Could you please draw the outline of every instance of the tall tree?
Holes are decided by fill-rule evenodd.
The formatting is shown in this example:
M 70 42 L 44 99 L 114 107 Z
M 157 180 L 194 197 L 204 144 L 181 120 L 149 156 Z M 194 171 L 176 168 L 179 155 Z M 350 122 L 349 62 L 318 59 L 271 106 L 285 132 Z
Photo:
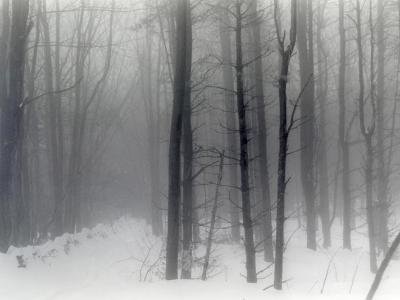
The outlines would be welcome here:
M 161 236 L 163 232 L 162 215 L 160 193 L 160 118 L 159 109 L 160 95 L 161 55 L 161 46 L 158 50 L 158 56 L 156 66 L 156 76 L 153 76 L 154 69 L 153 66 L 153 58 L 154 52 L 153 47 L 154 41 L 152 35 L 153 24 L 149 12 L 147 12 L 145 24 L 145 42 L 138 52 L 141 75 L 141 83 L 144 106 L 145 107 L 147 131 L 148 160 L 150 180 L 150 185 L 151 201 L 150 206 L 152 230 L 153 234 L 157 236 Z
M 2 0 L 2 32 L 0 50 L 0 65 L 1 69 L 6 71 L 0 72 L 0 100 L 2 105 L 8 102 L 8 87 L 7 83 L 8 57 L 8 49 L 10 29 L 10 21 L 9 0 Z M 2 184 L 0 188 L 0 206 L 0 251 L 3 252 L 7 250 L 10 231 L 10 224 L 9 215 L 10 205 L 9 201 L 8 190 L 5 190 L 6 186 Z M 3 151 L 6 151 L 4 142 L 2 140 L 1 149 L 1 157 L 3 157 Z M 2 121 L 4 113 L 2 109 L 0 121 L 1 119 Z M 5 164 L 6 161 L 3 162 L 0 157 L 0 163 Z M 4 177 L 5 183 L 7 183 L 8 179 Z M 4 176 L 9 176 L 9 174 L 1 174 Z M 2 167 L 3 172 L 7 170 Z M 5 132 L 0 134 L 6 134 Z
M 293 108 L 289 123 L 287 119 L 287 86 L 290 62 L 295 46 L 297 34 L 297 0 L 291 0 L 291 26 L 290 31 L 289 44 L 285 46 L 285 35 L 282 36 L 280 25 L 278 0 L 274 0 L 274 17 L 278 44 L 280 57 L 279 95 L 279 146 L 278 169 L 277 196 L 276 232 L 274 276 L 274 288 L 278 290 L 282 290 L 283 268 L 284 236 L 285 210 L 285 197 L 287 181 L 286 176 L 286 166 L 288 146 L 288 137 L 294 121 L 294 116 L 297 105 Z
M 1 70 L 7 70 L 8 54 L 9 37 L 10 31 L 10 15 L 9 0 L 2 0 L 2 30 L 0 44 L 0 66 Z M 2 102 L 6 101 L 8 87 L 7 86 L 7 72 L 0 72 L 0 101 Z
M 182 125 L 183 129 L 183 188 L 182 222 L 183 230 L 183 240 L 182 244 L 183 248 L 182 257 L 182 279 L 191 279 L 192 257 L 193 215 L 193 142 L 192 119 L 191 90 L 191 73 L 192 51 L 192 35 L 191 26 L 187 26 L 186 35 L 186 54 L 185 83 Z M 189 6 L 186 18 L 191 22 L 190 9 Z
M 235 157 L 238 151 L 237 146 L 237 141 L 236 132 L 237 126 L 235 118 L 235 104 L 234 81 L 232 55 L 231 42 L 230 21 L 229 14 L 226 7 L 222 7 L 220 11 L 219 23 L 219 29 L 221 46 L 222 66 L 224 90 L 225 118 L 226 126 L 230 132 L 227 136 L 226 142 L 228 155 Z M 240 225 L 238 204 L 239 198 L 238 187 L 238 169 L 237 164 L 233 163 L 228 165 L 229 173 L 229 184 L 232 188 L 229 190 L 231 229 L 231 235 L 234 242 L 240 242 Z
M 57 120 L 59 116 L 58 108 L 61 106 L 57 103 L 60 99 L 56 97 L 53 79 L 57 76 L 54 76 L 53 61 L 51 50 L 50 30 L 47 17 L 46 0 L 39 1 L 39 3 L 38 12 L 43 30 L 42 30 L 44 38 L 44 55 L 45 85 L 47 92 L 48 109 L 47 114 L 48 119 L 49 139 L 51 174 L 52 195 L 55 205 L 54 224 L 54 231 L 55 235 L 59 235 L 63 233 L 64 227 L 63 221 L 64 219 L 64 206 L 63 183 L 63 166 L 62 157 L 60 157 L 60 143 L 62 143 L 63 137 L 58 135 L 59 133 L 58 127 L 61 123 Z
M 178 279 L 178 257 L 180 213 L 181 195 L 180 197 L 181 190 L 180 186 L 181 182 L 181 172 L 180 153 L 182 130 L 182 121 L 187 88 L 190 84 L 190 78 L 187 78 L 189 68 L 188 61 L 189 53 L 191 53 L 191 43 L 189 39 L 191 31 L 191 27 L 190 0 L 179 0 L 176 7 L 176 39 L 175 62 L 173 102 L 170 133 L 169 152 L 169 176 L 168 205 L 168 226 L 166 256 L 166 280 Z
M 241 181 L 242 211 L 244 234 L 245 235 L 244 239 L 246 258 L 247 282 L 252 283 L 257 282 L 255 252 L 253 228 L 253 221 L 251 215 L 251 204 L 250 199 L 249 176 L 248 139 L 248 129 L 246 117 L 246 110 L 244 90 L 244 67 L 243 60 L 242 37 L 242 30 L 244 14 L 242 7 L 243 5 L 243 1 L 237 0 L 235 4 L 235 13 L 236 23 L 235 27 L 236 41 L 236 83 L 237 89 L 236 93 L 237 97 L 237 107 L 240 141 L 240 165 Z
M 82 0 L 78 15 L 76 39 L 77 46 L 75 56 L 74 76 L 76 81 L 76 85 L 74 89 L 74 106 L 72 132 L 70 145 L 68 179 L 68 199 L 66 202 L 65 220 L 66 224 L 66 231 L 72 233 L 76 230 L 76 227 L 80 222 L 78 214 L 80 213 L 80 203 L 79 198 L 80 190 L 79 169 L 82 160 L 81 156 L 80 129 L 82 122 L 81 107 L 83 106 L 82 101 L 82 81 L 84 74 L 84 70 L 87 48 L 83 47 L 84 43 L 84 28 L 85 2 Z
M 316 249 L 316 214 L 315 205 L 316 191 L 315 168 L 314 164 L 315 158 L 315 110 L 314 71 L 313 16 L 313 9 L 311 0 L 300 1 L 298 12 L 298 44 L 300 68 L 300 81 L 301 87 L 304 91 L 301 97 L 300 107 L 302 122 L 300 130 L 301 158 L 301 178 L 306 208 L 307 247 L 314 250 Z
M 374 83 L 373 66 L 374 50 L 373 30 L 371 30 L 371 37 L 370 41 L 371 51 L 371 60 L 370 64 L 371 70 L 371 105 L 372 115 L 370 125 L 366 127 L 365 116 L 365 103 L 364 60 L 364 53 L 362 43 L 362 25 L 360 1 L 357 0 L 356 5 L 356 27 L 357 35 L 356 39 L 358 54 L 358 72 L 360 89 L 359 90 L 358 104 L 360 127 L 364 140 L 366 150 L 365 167 L 366 204 L 369 243 L 370 261 L 370 268 L 371 272 L 376 272 L 377 268 L 376 256 L 375 233 L 375 229 L 373 211 L 373 196 L 372 192 L 373 180 L 373 162 L 374 158 L 372 140 L 375 129 L 376 118 L 374 90 Z M 370 0 L 370 12 L 369 21 L 370 29 L 372 29 L 372 6 Z
M 377 193 L 379 212 L 379 224 L 377 224 L 379 229 L 379 236 L 378 245 L 386 253 L 388 246 L 388 224 L 387 224 L 389 216 L 388 211 L 388 195 L 389 175 L 387 171 L 388 166 L 386 165 L 385 154 L 385 124 L 384 120 L 385 106 L 385 51 L 386 45 L 385 39 L 384 22 L 385 18 L 384 13 L 384 0 L 377 0 L 377 23 L 376 27 L 377 33 L 377 37 L 376 41 L 377 47 L 377 103 L 376 111 L 377 117 L 377 161 L 378 165 L 377 176 Z
M 34 174 L 39 174 L 41 169 L 38 152 L 39 144 L 37 121 L 37 110 L 32 103 L 25 108 L 24 135 L 24 139 L 23 144 L 24 148 L 23 181 L 24 190 L 23 194 L 30 203 L 30 212 L 28 218 L 30 242 L 35 243 L 37 238 L 42 233 L 38 226 L 37 213 L 40 207 L 39 202 L 41 198 L 39 185 Z M 32 99 L 36 96 L 35 89 L 35 78 L 38 60 L 38 47 L 40 36 L 40 21 L 39 14 L 36 14 L 34 35 L 33 42 L 33 48 L 30 61 L 27 61 L 26 66 L 26 87 L 28 99 Z M 27 155 L 31 149 L 35 150 L 31 155 Z M 36 9 L 34 4 L 31 9 Z
M 339 33 L 340 43 L 339 66 L 339 76 L 338 80 L 339 84 L 338 90 L 339 112 L 339 146 L 342 158 L 342 188 L 343 210 L 343 247 L 347 249 L 351 249 L 351 212 L 352 208 L 350 190 L 349 146 L 346 137 L 346 111 L 345 93 L 346 71 L 346 33 L 344 23 L 344 0 L 339 0 Z
M 325 248 L 331 246 L 330 221 L 329 185 L 329 180 L 327 158 L 327 134 L 326 125 L 327 119 L 326 115 L 327 105 L 328 81 L 328 55 L 325 50 L 322 35 L 323 28 L 325 25 L 324 15 L 327 2 L 326 0 L 318 2 L 318 15 L 317 38 L 318 75 L 318 93 L 317 97 L 319 100 L 319 117 L 318 128 L 319 134 L 318 138 L 319 142 L 318 153 L 318 170 L 319 192 L 319 214 L 321 219 L 323 238 L 323 245 Z
M 18 151 L 18 146 L 21 141 L 21 125 L 23 114 L 24 88 L 24 83 L 26 42 L 29 31 L 28 17 L 29 11 L 29 0 L 12 0 L 12 6 L 11 29 L 8 74 L 8 95 L 2 101 L 2 107 L 0 121 L 0 136 L 1 140 L 0 155 L 0 200 L 1 204 L 0 221 L 0 251 L 5 252 L 9 248 L 12 231 L 12 225 L 22 220 L 25 216 L 19 211 L 10 212 L 12 208 L 17 210 L 21 208 L 15 201 L 20 201 L 13 196 L 22 196 L 18 191 L 21 189 L 20 174 Z M 11 219 L 14 217 L 20 220 Z
M 265 261 L 272 262 L 274 257 L 273 252 L 272 222 L 271 211 L 271 203 L 269 177 L 267 153 L 267 133 L 265 113 L 265 108 L 263 74 L 262 65 L 263 67 L 261 38 L 260 21 L 258 14 L 258 0 L 252 0 L 252 27 L 254 42 L 254 67 L 255 89 L 257 120 L 257 136 L 258 152 L 260 173 L 258 177 L 260 181 L 262 209 L 262 226 L 264 250 L 264 257 Z

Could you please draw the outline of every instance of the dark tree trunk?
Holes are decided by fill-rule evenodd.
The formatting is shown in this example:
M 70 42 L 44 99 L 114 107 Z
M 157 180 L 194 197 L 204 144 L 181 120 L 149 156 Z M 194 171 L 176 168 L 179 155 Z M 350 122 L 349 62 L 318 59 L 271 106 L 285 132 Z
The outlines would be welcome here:
M 15 196 L 20 197 L 21 184 L 20 180 L 21 176 L 19 167 L 18 148 L 21 138 L 21 127 L 23 115 L 24 85 L 25 51 L 26 41 L 29 31 L 27 23 L 29 8 L 29 0 L 12 0 L 12 7 L 11 36 L 10 44 L 9 71 L 8 96 L 3 100 L 0 120 L 1 124 L 0 135 L 1 142 L 0 153 L 0 200 L 1 204 L 0 221 L 0 251 L 5 253 L 10 245 L 10 240 L 12 232 L 12 225 L 22 220 L 13 220 L 12 216 L 21 218 L 25 217 L 18 211 L 11 212 L 11 208 L 17 209 L 22 207 L 18 203 L 22 199 L 15 199 Z M 12 199 L 17 202 L 14 204 Z
M 287 121 L 287 101 L 286 88 L 287 84 L 288 68 L 290 62 L 290 58 L 285 51 L 281 58 L 281 67 L 279 83 L 279 98 L 280 116 L 279 139 L 279 156 L 278 167 L 277 204 L 276 227 L 276 247 L 275 254 L 276 252 L 274 279 L 274 287 L 279 290 L 282 290 L 283 268 L 284 236 L 285 208 L 286 175 L 286 165 L 288 144 Z
M 168 226 L 166 256 L 166 280 L 178 279 L 178 257 L 180 213 L 181 173 L 180 153 L 182 130 L 182 124 L 185 96 L 185 92 L 190 84 L 189 78 L 187 78 L 188 70 L 187 60 L 188 54 L 190 51 L 191 43 L 188 38 L 191 31 L 190 2 L 187 0 L 180 0 L 177 5 L 176 26 L 176 40 L 174 86 L 174 95 L 170 133 L 169 156 L 169 179 L 168 202 Z
M 0 252 L 4 252 L 7 250 L 9 242 L 11 226 L 10 221 L 10 206 L 9 191 L 10 187 L 7 186 L 10 174 L 4 167 L 9 167 L 7 161 L 1 159 L 5 155 L 3 151 L 9 151 L 6 147 L 7 143 L 2 140 L 0 157 L 1 168 L 0 172 L 1 178 L 0 197 Z M 2 32 L 0 48 L 0 67 L 2 71 L 0 74 L 0 100 L 2 106 L 9 102 L 8 95 L 8 84 L 7 80 L 8 60 L 8 49 L 10 29 L 9 0 L 2 0 Z M 3 119 L 5 114 L 4 108 L 1 111 L 0 123 Z M 2 139 L 6 133 L 1 131 Z M 2 123 L 0 130 L 4 129 Z
M 389 263 L 397 249 L 400 243 L 400 232 L 396 237 L 386 254 L 377 272 L 373 282 L 366 298 L 366 300 L 372 300 L 377 290 L 382 279 L 384 273 Z
M 373 49 L 374 45 L 373 36 L 373 31 L 371 31 L 371 91 L 371 96 L 372 116 L 371 125 L 367 127 L 365 123 L 365 117 L 364 80 L 364 69 L 363 67 L 364 59 L 362 43 L 361 20 L 361 12 L 360 1 L 357 0 L 356 7 L 356 13 L 357 17 L 356 22 L 357 36 L 358 64 L 359 82 L 360 88 L 358 101 L 358 105 L 360 125 L 361 132 L 363 136 L 366 150 L 365 169 L 366 200 L 367 220 L 369 241 L 370 263 L 370 268 L 371 272 L 376 272 L 377 267 L 376 258 L 375 231 L 373 212 L 374 209 L 373 204 L 372 184 L 373 186 L 373 158 L 372 138 L 375 128 L 375 103 L 374 90 L 373 61 L 374 53 Z M 370 6 L 370 29 L 372 29 L 372 21 L 371 17 L 372 9 Z
M 279 146 L 278 169 L 277 196 L 276 234 L 274 280 L 274 288 L 278 290 L 282 290 L 283 270 L 283 257 L 285 240 L 284 239 L 285 207 L 285 196 L 287 180 L 286 179 L 286 165 L 288 146 L 288 139 L 291 128 L 293 124 L 293 118 L 296 107 L 294 109 L 289 125 L 287 121 L 287 92 L 286 94 L 290 60 L 296 43 L 297 27 L 297 0 L 291 0 L 291 18 L 290 43 L 287 47 L 285 44 L 285 38 L 281 36 L 280 22 L 278 15 L 279 13 L 278 0 L 274 0 L 274 12 L 275 24 L 280 55 L 279 97 Z
M 252 283 L 257 282 L 256 270 L 255 251 L 253 231 L 253 223 L 251 215 L 251 209 L 249 183 L 249 171 L 248 148 L 248 129 L 246 121 L 246 108 L 244 100 L 244 83 L 243 74 L 244 68 L 243 64 L 242 43 L 242 22 L 243 14 L 241 0 L 236 0 L 236 7 L 236 67 L 237 95 L 237 107 L 239 124 L 240 144 L 240 160 L 241 182 L 242 208 L 242 214 L 245 239 L 244 238 L 246 258 L 247 282 Z
M 7 70 L 8 56 L 8 50 L 10 29 L 9 0 L 2 0 L 2 33 L 0 43 L 0 69 L 3 70 L 0 74 L 0 99 L 1 103 L 6 102 L 8 88 L 7 83 L 7 72 L 4 70 Z

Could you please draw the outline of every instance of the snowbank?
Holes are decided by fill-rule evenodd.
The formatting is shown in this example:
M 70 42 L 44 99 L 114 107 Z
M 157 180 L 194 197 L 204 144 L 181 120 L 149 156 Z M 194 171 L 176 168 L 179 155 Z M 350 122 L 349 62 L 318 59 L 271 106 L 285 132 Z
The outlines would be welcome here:
M 82 300 L 123 299 L 182 299 L 199 300 L 288 299 L 364 299 L 373 278 L 369 271 L 366 238 L 362 233 L 354 233 L 353 245 L 357 247 L 351 251 L 340 249 L 340 228 L 333 235 L 334 246 L 328 250 L 320 249 L 316 252 L 305 249 L 304 231 L 296 229 L 296 222 L 288 223 L 287 238 L 293 233 L 287 250 L 285 254 L 284 277 L 287 281 L 282 292 L 275 291 L 273 288 L 263 289 L 271 285 L 273 268 L 262 262 L 261 253 L 258 262 L 258 269 L 263 271 L 259 273 L 260 281 L 256 284 L 246 284 L 244 276 L 245 271 L 243 250 L 241 246 L 225 244 L 216 244 L 214 248 L 210 277 L 206 282 L 192 280 L 165 282 L 163 278 L 165 259 L 163 241 L 151 235 L 151 230 L 143 221 L 123 218 L 111 225 L 99 225 L 91 230 L 86 230 L 74 235 L 66 234 L 41 246 L 20 248 L 11 248 L 6 255 L 0 255 L 0 300 L 24 300 L 77 299 Z M 375 299 L 400 299 L 400 261 L 393 261 L 389 267 Z M 200 277 L 202 258 L 204 247 L 195 250 L 194 277 Z M 18 267 L 17 256 L 22 256 L 25 267 Z

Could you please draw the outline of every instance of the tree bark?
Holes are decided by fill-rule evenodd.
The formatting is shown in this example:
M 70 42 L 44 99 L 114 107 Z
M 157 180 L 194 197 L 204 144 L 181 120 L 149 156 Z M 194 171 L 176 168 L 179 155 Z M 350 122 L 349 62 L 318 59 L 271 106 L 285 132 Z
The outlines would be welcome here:
M 225 119 L 226 126 L 230 132 L 228 132 L 226 141 L 228 154 L 234 158 L 238 152 L 237 145 L 237 126 L 235 118 L 235 105 L 234 82 L 230 30 L 229 26 L 230 22 L 228 13 L 225 8 L 221 8 L 219 28 L 221 47 L 222 65 L 224 89 Z M 228 165 L 229 181 L 229 185 L 234 188 L 229 189 L 230 212 L 231 230 L 231 237 L 234 242 L 239 243 L 240 241 L 240 222 L 238 205 L 239 201 L 238 185 L 238 167 L 234 162 Z
M 384 0 L 377 0 L 377 6 L 377 57 L 377 113 L 377 164 L 377 195 L 379 206 L 379 222 L 378 226 L 379 230 L 379 236 L 378 245 L 385 253 L 388 248 L 388 223 L 389 213 L 388 192 L 389 184 L 388 180 L 390 175 L 387 171 L 388 167 L 385 160 L 385 135 L 384 131 L 385 95 L 385 43 L 384 20 Z
M 220 160 L 219 171 L 217 180 L 215 193 L 212 211 L 211 213 L 210 228 L 208 234 L 206 248 L 206 252 L 203 267 L 201 279 L 206 281 L 207 277 L 207 272 L 209 265 L 209 261 L 211 253 L 212 242 L 214 233 L 215 223 L 217 214 L 219 195 L 219 188 L 220 188 L 223 175 L 224 156 L 224 152 L 220 153 Z
M 324 25 L 324 12 L 326 4 L 325 0 L 323 5 L 319 0 L 318 13 L 317 42 L 318 56 L 318 88 L 319 110 L 319 135 L 318 164 L 319 186 L 319 214 L 321 219 L 323 238 L 323 248 L 331 247 L 330 220 L 329 182 L 328 167 L 327 161 L 326 120 L 327 92 L 328 94 L 328 68 L 327 55 L 324 49 L 324 44 L 322 38 L 322 28 Z
M 283 269 L 284 237 L 285 209 L 285 196 L 287 180 L 286 179 L 286 165 L 288 146 L 288 139 L 291 128 L 293 124 L 293 118 L 295 111 L 292 112 L 292 117 L 288 127 L 287 114 L 287 91 L 286 93 L 288 78 L 290 61 L 296 43 L 297 27 L 297 0 L 291 0 L 291 16 L 290 43 L 287 47 L 285 44 L 285 38 L 281 36 L 281 31 L 280 26 L 278 0 L 274 0 L 274 17 L 280 56 L 279 97 L 279 146 L 278 169 L 277 194 L 276 234 L 274 277 L 274 288 L 278 290 L 282 290 Z
M 73 125 L 70 146 L 69 160 L 68 181 L 68 199 L 66 205 L 65 230 L 70 233 L 74 233 L 80 221 L 80 210 L 81 204 L 79 200 L 80 192 L 79 170 L 81 162 L 81 152 L 80 135 L 81 131 L 80 130 L 82 122 L 82 84 L 81 80 L 84 74 L 85 55 L 83 46 L 82 48 L 83 40 L 83 34 L 84 6 L 84 1 L 82 0 L 81 7 L 78 14 L 77 33 L 76 35 L 77 43 L 75 58 L 75 73 L 74 75 L 76 83 L 74 91 L 75 97 L 75 101 L 73 115 Z
M 53 62 L 50 44 L 51 44 L 49 26 L 46 13 L 46 0 L 44 0 L 42 7 L 38 7 L 39 11 L 40 19 L 43 29 L 44 43 L 44 56 L 45 84 L 47 93 L 48 109 L 47 113 L 48 119 L 49 140 L 51 173 L 50 177 L 52 181 L 51 185 L 52 187 L 52 195 L 55 206 L 54 219 L 54 234 L 57 236 L 62 234 L 64 226 L 63 222 L 64 218 L 64 210 L 62 172 L 63 171 L 62 162 L 59 156 L 60 152 L 59 147 L 59 141 L 63 139 L 58 136 L 59 130 L 58 131 L 57 112 L 57 101 L 61 100 L 56 98 L 54 93 L 53 74 Z M 41 1 L 39 1 L 39 5 L 41 5 Z
M 183 188 L 182 226 L 183 228 L 182 271 L 181 275 L 183 279 L 191 279 L 192 256 L 193 217 L 193 180 L 192 176 L 193 166 L 193 142 L 192 119 L 191 90 L 191 74 L 192 52 L 192 37 L 191 26 L 187 26 L 186 33 L 186 62 L 185 83 L 186 81 L 183 109 L 183 117 L 182 121 L 183 131 Z M 188 8 L 187 15 L 188 22 L 191 22 L 190 7 Z
M 347 249 L 351 249 L 351 214 L 352 208 L 350 190 L 350 179 L 349 156 L 349 146 L 346 137 L 346 131 L 345 127 L 346 121 L 345 85 L 346 79 L 346 34 L 344 26 L 344 0 L 339 0 L 339 33 L 340 41 L 339 74 L 338 82 L 339 82 L 338 92 L 339 112 L 339 145 L 342 158 L 342 187 L 343 209 L 343 248 Z
M 4 167 L 10 168 L 6 160 L 3 161 L 4 153 L 9 151 L 6 147 L 7 143 L 2 140 L 0 151 L 1 156 L 0 161 L 1 166 L 0 175 L 1 184 L 0 191 L 0 252 L 5 252 L 9 245 L 10 234 L 11 227 L 10 220 L 9 185 L 9 181 L 8 177 L 10 176 L 9 172 Z M 8 49 L 10 29 L 9 0 L 2 0 L 2 32 L 0 48 L 0 66 L 3 71 L 0 74 L 0 100 L 2 106 L 9 102 L 8 95 L 8 84 L 7 80 L 8 66 Z M 5 109 L 1 109 L 1 114 L 0 123 L 5 117 Z M 3 139 L 7 133 L 1 131 L 1 138 Z M 3 129 L 3 125 L 2 123 L 0 130 Z
M 236 66 L 237 100 L 237 106 L 239 126 L 240 142 L 240 161 L 241 183 L 242 207 L 242 214 L 245 239 L 244 241 L 245 245 L 246 258 L 247 282 L 252 283 L 257 282 L 256 270 L 255 251 L 253 231 L 253 223 L 251 215 L 251 209 L 249 183 L 249 171 L 248 148 L 248 129 L 246 119 L 246 108 L 244 100 L 244 83 L 243 74 L 244 68 L 243 64 L 242 43 L 242 17 L 243 19 L 242 5 L 241 0 L 236 0 L 236 26 L 235 30 L 236 36 Z
M 315 188 L 316 184 L 314 176 L 315 168 L 314 164 L 315 154 L 315 133 L 314 74 L 313 34 L 313 25 L 312 0 L 300 1 L 298 13 L 298 44 L 300 67 L 300 75 L 301 89 L 305 89 L 301 97 L 300 106 L 302 124 L 300 130 L 301 158 L 301 177 L 305 203 L 306 207 L 306 215 L 307 247 L 314 250 L 316 249 L 316 222 L 315 199 Z
M 372 138 L 375 128 L 375 109 L 373 85 L 373 48 L 374 44 L 373 40 L 373 36 L 371 36 L 371 95 L 372 117 L 371 125 L 367 127 L 365 123 L 364 86 L 364 67 L 363 69 L 364 58 L 362 44 L 361 17 L 361 12 L 360 1 L 357 0 L 356 5 L 356 22 L 357 38 L 356 38 L 358 54 L 358 67 L 360 91 L 359 92 L 358 104 L 360 127 L 363 136 L 366 149 L 365 183 L 366 185 L 366 200 L 367 220 L 369 241 L 370 263 L 370 268 L 371 272 L 376 272 L 377 267 L 376 260 L 375 237 L 375 230 L 373 214 L 373 196 L 372 192 L 373 178 L 373 159 Z M 370 25 L 372 29 L 372 21 L 371 19 L 372 9 L 370 6 Z
M 372 300 L 377 290 L 382 279 L 384 273 L 400 243 L 400 232 L 396 237 L 386 254 L 377 272 L 372 285 L 371 285 L 370 289 L 366 298 L 366 300 Z
M 257 138 L 260 174 L 259 177 L 261 191 L 262 213 L 262 227 L 264 250 L 264 261 L 272 262 L 274 258 L 273 251 L 273 246 L 271 206 L 271 202 L 269 176 L 267 149 L 267 133 L 265 113 L 265 107 L 263 83 L 262 56 L 260 22 L 257 11 L 258 7 L 258 3 L 257 0 L 253 0 L 252 6 L 253 22 L 252 28 L 254 37 L 254 53 L 255 57 L 254 66 L 255 89 L 257 120 L 257 128 L 258 133 Z
M 29 0 L 12 0 L 12 7 L 11 29 L 10 44 L 10 53 L 8 71 L 9 76 L 8 87 L 8 97 L 3 100 L 0 121 L 1 122 L 0 137 L 2 143 L 0 149 L 0 200 L 1 204 L 0 221 L 0 251 L 5 253 L 10 245 L 12 230 L 12 225 L 22 220 L 14 220 L 13 216 L 22 217 L 18 211 L 11 212 L 11 208 L 15 209 L 19 207 L 14 201 L 21 201 L 21 199 L 15 199 L 14 196 L 21 195 L 20 191 L 21 189 L 20 174 L 21 170 L 19 167 L 18 146 L 21 141 L 21 127 L 23 115 L 23 110 L 21 106 L 24 99 L 24 80 L 26 40 L 29 32 L 27 21 L 29 10 Z
M 177 5 L 176 26 L 176 46 L 175 57 L 174 88 L 174 95 L 170 133 L 169 156 L 169 179 L 168 202 L 168 226 L 166 256 L 166 280 L 178 279 L 178 255 L 180 214 L 181 172 L 180 153 L 182 129 L 182 121 L 185 97 L 185 92 L 190 84 L 187 77 L 188 70 L 187 61 L 190 44 L 188 40 L 189 34 L 187 33 L 191 31 L 190 4 L 189 0 L 180 0 Z

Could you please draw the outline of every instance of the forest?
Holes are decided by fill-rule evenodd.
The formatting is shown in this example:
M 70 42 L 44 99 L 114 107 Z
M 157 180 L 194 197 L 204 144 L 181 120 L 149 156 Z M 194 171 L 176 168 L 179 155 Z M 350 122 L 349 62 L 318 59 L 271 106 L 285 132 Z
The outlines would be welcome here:
M 400 0 L 0 0 L 0 298 L 5 300 L 28 299 L 239 299 L 399 299 L 400 255 L 400 150 Z

